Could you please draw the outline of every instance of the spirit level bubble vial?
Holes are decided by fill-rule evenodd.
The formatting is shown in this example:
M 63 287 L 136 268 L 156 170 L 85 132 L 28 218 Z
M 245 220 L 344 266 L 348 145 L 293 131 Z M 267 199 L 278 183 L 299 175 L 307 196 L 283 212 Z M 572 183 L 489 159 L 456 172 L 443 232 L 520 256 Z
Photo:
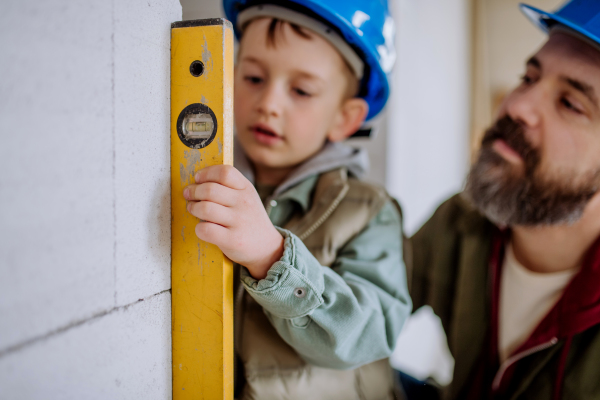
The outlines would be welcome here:
M 202 168 L 217 164 L 233 164 L 233 35 L 231 23 L 223 19 L 174 22 L 171 27 L 171 125 L 172 261 L 172 337 L 173 399 L 233 399 L 233 265 L 216 246 L 199 240 L 194 233 L 198 219 L 186 212 L 186 202 L 182 194 L 185 186 L 194 183 L 194 174 Z

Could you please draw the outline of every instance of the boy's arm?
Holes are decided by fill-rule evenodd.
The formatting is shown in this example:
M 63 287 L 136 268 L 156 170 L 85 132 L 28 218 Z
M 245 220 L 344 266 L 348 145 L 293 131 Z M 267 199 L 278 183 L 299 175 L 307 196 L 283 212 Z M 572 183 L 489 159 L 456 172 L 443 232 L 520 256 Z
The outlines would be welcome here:
M 242 281 L 250 294 L 263 308 L 281 337 L 295 349 L 304 359 L 313 364 L 329 368 L 344 369 L 355 367 L 390 356 L 399 333 L 411 310 L 411 303 L 406 284 L 406 275 L 402 257 L 402 236 L 400 215 L 390 200 L 369 223 L 362 232 L 342 248 L 332 268 L 323 267 L 306 248 L 299 238 L 287 231 L 280 230 L 285 239 L 283 256 L 270 269 L 265 279 L 255 280 L 245 270 L 242 275 Z
M 272 225 L 252 184 L 231 166 L 220 165 L 204 168 L 195 175 L 196 184 L 188 186 L 184 191 L 184 196 L 188 201 L 188 211 L 200 219 L 195 231 L 199 238 L 216 245 L 232 260 L 247 267 L 243 281 L 247 291 L 260 303 L 282 338 L 295 348 L 301 356 L 313 364 L 340 369 L 355 367 L 389 356 L 395 344 L 398 334 L 411 310 L 402 255 L 401 222 L 399 214 L 392 203 L 388 202 L 360 234 L 342 248 L 332 268 L 322 267 L 296 236 L 284 230 L 278 230 Z

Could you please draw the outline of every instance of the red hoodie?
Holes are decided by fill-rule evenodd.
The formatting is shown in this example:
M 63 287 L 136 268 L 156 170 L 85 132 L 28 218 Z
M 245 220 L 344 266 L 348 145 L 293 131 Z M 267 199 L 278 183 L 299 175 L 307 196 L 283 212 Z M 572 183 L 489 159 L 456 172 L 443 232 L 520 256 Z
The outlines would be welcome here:
M 560 341 L 565 341 L 560 357 L 554 388 L 554 399 L 560 399 L 566 361 L 573 336 L 580 333 L 600 323 L 600 238 L 593 244 L 586 254 L 580 271 L 566 287 L 561 298 L 538 325 L 530 336 L 519 348 L 515 350 L 503 364 L 498 367 L 498 319 L 500 284 L 505 245 L 508 238 L 508 232 L 503 232 L 494 239 L 490 263 L 492 270 L 492 326 L 490 338 L 490 351 L 487 371 L 496 371 L 491 385 L 490 397 L 501 397 L 509 384 L 518 361 L 530 355 L 553 346 Z

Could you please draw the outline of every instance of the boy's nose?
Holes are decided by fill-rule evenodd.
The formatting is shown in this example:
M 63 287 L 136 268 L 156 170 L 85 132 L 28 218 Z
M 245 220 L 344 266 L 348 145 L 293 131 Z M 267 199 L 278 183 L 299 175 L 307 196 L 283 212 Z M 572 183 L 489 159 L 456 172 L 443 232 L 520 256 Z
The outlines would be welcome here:
M 279 116 L 281 112 L 282 100 L 281 96 L 279 92 L 278 88 L 273 85 L 270 85 L 265 88 L 259 101 L 257 104 L 257 111 L 262 114 L 266 116 L 275 117 Z

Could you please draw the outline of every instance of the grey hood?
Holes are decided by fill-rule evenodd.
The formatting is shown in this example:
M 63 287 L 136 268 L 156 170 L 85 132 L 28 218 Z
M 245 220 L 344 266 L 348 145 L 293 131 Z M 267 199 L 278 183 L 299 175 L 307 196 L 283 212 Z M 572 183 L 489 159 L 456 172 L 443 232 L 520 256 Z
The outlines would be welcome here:
M 273 195 L 278 195 L 309 177 L 338 168 L 345 167 L 348 169 L 349 173 L 358 178 L 362 178 L 366 173 L 369 167 L 369 161 L 367 152 L 363 149 L 357 149 L 341 143 L 335 143 L 327 142 L 325 146 L 317 154 L 298 166 L 276 189 Z M 234 166 L 249 180 L 254 184 L 254 172 L 250 161 L 245 154 L 236 136 L 234 147 Z

